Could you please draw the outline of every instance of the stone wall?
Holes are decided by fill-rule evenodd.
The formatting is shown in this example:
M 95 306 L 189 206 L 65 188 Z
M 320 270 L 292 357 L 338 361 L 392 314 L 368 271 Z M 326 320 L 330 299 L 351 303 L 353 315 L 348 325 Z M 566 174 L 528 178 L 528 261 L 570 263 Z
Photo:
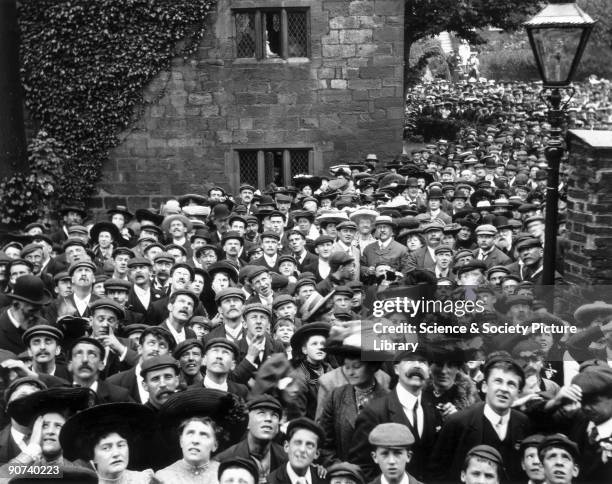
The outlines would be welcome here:
M 569 281 L 581 284 L 606 285 L 612 284 L 612 131 L 571 130 L 568 134 L 570 177 L 568 185 L 568 203 L 567 226 L 569 234 L 570 246 L 565 257 L 565 276 Z
M 100 208 L 122 203 L 133 209 L 179 194 L 204 190 L 215 183 L 234 190 L 239 183 L 237 149 L 290 148 L 310 148 L 309 171 L 322 173 L 333 163 L 364 159 L 366 153 L 377 153 L 381 160 L 389 159 L 402 152 L 403 106 L 402 95 L 403 53 L 403 0 L 336 1 L 313 0 L 219 0 L 216 12 L 210 18 L 207 34 L 193 58 L 174 60 L 171 71 L 162 73 L 146 88 L 144 104 L 136 126 L 121 135 L 121 144 L 111 152 L 93 208 Z M 309 10 L 309 58 L 236 59 L 234 8 L 303 7 Z

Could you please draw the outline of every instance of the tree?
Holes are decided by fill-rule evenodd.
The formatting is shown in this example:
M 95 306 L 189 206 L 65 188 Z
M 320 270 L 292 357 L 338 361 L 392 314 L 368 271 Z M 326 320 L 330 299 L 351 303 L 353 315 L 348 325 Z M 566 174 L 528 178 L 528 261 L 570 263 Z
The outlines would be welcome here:
M 507 30 L 513 30 L 521 26 L 528 16 L 534 14 L 540 9 L 542 4 L 541 0 L 406 0 L 405 5 L 404 36 L 404 59 L 405 63 L 404 72 L 404 92 L 410 87 L 415 71 L 423 68 L 428 58 L 435 54 L 429 51 L 424 53 L 414 64 L 410 65 L 410 54 L 412 45 L 417 41 L 447 31 L 451 32 L 473 44 L 478 44 L 484 42 L 476 30 L 492 26 Z

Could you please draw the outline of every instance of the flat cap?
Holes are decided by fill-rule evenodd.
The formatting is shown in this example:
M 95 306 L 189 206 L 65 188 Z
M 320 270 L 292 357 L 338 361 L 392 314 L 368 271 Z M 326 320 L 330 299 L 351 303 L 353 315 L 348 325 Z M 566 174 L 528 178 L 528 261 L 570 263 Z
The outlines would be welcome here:
M 246 279 L 250 282 L 256 277 L 264 273 L 270 273 L 270 269 L 266 266 L 260 265 L 256 266 L 252 266 L 254 267 L 247 273 Z
M 154 263 L 167 262 L 174 264 L 175 260 L 173 256 L 165 252 L 163 252 L 159 254 L 154 258 Z
M 141 265 L 152 267 L 152 263 L 149 258 L 137 256 L 139 257 L 134 257 L 129 260 L 127 265 L 129 269 L 130 268 Z
M 174 368 L 177 374 L 179 373 L 180 369 L 179 363 L 171 356 L 166 354 L 166 355 L 157 356 L 150 358 L 146 360 L 142 363 L 140 375 L 144 378 L 147 373 L 156 370 L 163 368 L 169 367 Z
M 294 432 L 299 429 L 305 429 L 310 431 L 314 433 L 318 436 L 319 440 L 319 446 L 323 444 L 323 440 L 325 439 L 325 432 L 323 428 L 312 420 L 306 417 L 300 417 L 290 421 L 289 425 L 287 427 L 286 434 L 289 440 Z
M 225 460 L 219 464 L 218 469 L 217 476 L 219 481 L 225 470 L 229 468 L 240 468 L 245 470 L 253 476 L 255 484 L 259 482 L 259 471 L 257 465 L 253 459 L 248 459 L 240 457 L 232 457 L 226 460 Z
M 384 423 L 376 426 L 370 433 L 368 437 L 368 441 L 372 446 L 381 447 L 410 447 L 415 441 L 414 437 L 409 428 L 405 425 L 397 423 Z
M 244 306 L 243 312 L 243 316 L 246 316 L 248 313 L 253 312 L 259 312 L 263 313 L 267 315 L 270 320 L 272 316 L 270 309 L 267 308 L 267 307 L 260 303 L 252 303 Z
M 565 449 L 572 455 L 575 460 L 580 458 L 580 453 L 577 444 L 573 441 L 568 438 L 565 434 L 559 433 L 555 433 L 547 436 L 542 439 L 538 446 L 538 452 L 541 457 L 543 453 L 547 448 L 555 447 Z
M 272 305 L 272 309 L 276 309 L 281 306 L 288 303 L 291 303 L 297 306 L 297 304 L 295 300 L 291 295 L 287 294 L 280 294 L 274 298 L 273 301 Z
M 123 308 L 117 303 L 113 300 L 106 298 L 102 298 L 94 301 L 89 305 L 90 310 L 93 315 L 95 310 L 103 308 L 104 309 L 109 309 L 114 312 L 117 316 L 121 320 L 125 319 L 125 312 Z
M 265 238 L 269 238 L 273 239 L 277 241 L 280 241 L 280 236 L 276 232 L 270 231 L 265 231 L 260 235 L 260 239 L 262 240 Z
M 176 346 L 173 352 L 173 357 L 178 360 L 182 354 L 190 349 L 196 347 L 200 349 L 203 354 L 204 352 L 204 347 L 203 343 L 199 340 L 194 338 L 190 338 L 183 341 Z
M 354 257 L 344 252 L 333 252 L 329 258 L 328 263 L 332 266 L 338 267 L 355 261 Z
M 337 231 L 338 230 L 346 229 L 353 230 L 357 230 L 357 224 L 351 221 L 344 221 L 340 223 L 336 226 Z
M 537 448 L 544 438 L 544 434 L 533 434 L 520 441 L 520 450 L 522 453 L 526 449 L 530 447 L 535 447 Z
M 132 285 L 129 281 L 121 279 L 115 278 L 111 278 L 104 281 L 103 285 L 106 290 L 122 290 L 127 292 L 131 290 Z
M 496 463 L 499 467 L 503 467 L 503 462 L 502 457 L 498 450 L 488 445 L 477 445 L 468 451 L 466 458 L 471 457 L 479 457 Z
M 208 340 L 204 349 L 205 354 L 210 348 L 216 347 L 222 347 L 228 349 L 233 352 L 235 360 L 239 358 L 240 352 L 237 344 L 227 339 L 222 337 L 212 338 Z
M 50 325 L 41 324 L 33 326 L 26 330 L 22 336 L 22 339 L 26 346 L 29 344 L 30 339 L 36 336 L 48 336 L 53 338 L 60 343 L 64 337 L 63 332 L 59 329 L 55 327 Z
M 571 383 L 578 385 L 582 390 L 582 396 L 584 400 L 598 395 L 607 394 L 612 394 L 612 368 L 606 365 L 595 365 L 585 365 L 580 373 L 574 376 Z
M 216 294 L 215 301 L 218 304 L 224 299 L 232 297 L 236 297 L 240 299 L 244 302 L 246 299 L 244 292 L 240 289 L 231 287 L 222 290 Z
M 360 467 L 354 464 L 347 462 L 339 462 L 330 466 L 327 471 L 327 478 L 330 479 L 334 477 L 347 477 L 352 479 L 358 484 L 366 484 Z
M 498 232 L 497 228 L 494 225 L 490 224 L 484 224 L 477 227 L 476 226 L 475 233 L 477 235 L 496 235 Z
M 541 249 L 542 245 L 541 241 L 537 238 L 533 237 L 529 237 L 519 242 L 516 246 L 516 250 L 519 252 L 522 250 L 536 247 Z
M 96 272 L 97 268 L 94 263 L 89 260 L 78 260 L 80 261 L 73 262 L 70 266 L 68 272 L 71 277 L 77 269 L 82 267 L 86 267 L 92 270 L 92 272 Z
M 270 409 L 278 413 L 279 417 L 282 416 L 282 407 L 277 399 L 267 394 L 262 394 L 254 397 L 247 402 L 247 409 L 250 411 L 261 408 Z
M 453 250 L 451 246 L 450 245 L 442 244 L 440 245 L 434 249 L 434 253 L 437 255 L 440 253 L 453 253 Z
M 475 259 L 471 260 L 460 266 L 453 267 L 453 271 L 456 272 L 458 277 L 462 274 L 474 270 L 480 270 L 484 273 L 487 268 L 485 262 L 480 260 Z
M 334 243 L 335 239 L 331 236 L 327 235 L 322 235 L 316 238 L 314 242 L 315 247 L 326 243 Z

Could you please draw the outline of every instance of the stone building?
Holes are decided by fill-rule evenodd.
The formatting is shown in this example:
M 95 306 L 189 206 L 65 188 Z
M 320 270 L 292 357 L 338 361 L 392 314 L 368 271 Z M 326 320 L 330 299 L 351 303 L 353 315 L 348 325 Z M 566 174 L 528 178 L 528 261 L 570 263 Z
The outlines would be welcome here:
M 330 165 L 341 162 L 364 160 L 367 153 L 377 153 L 382 161 L 401 153 L 404 108 L 402 98 L 404 0 L 218 0 L 215 14 L 210 15 L 205 36 L 193 58 L 175 60 L 170 71 L 163 72 L 147 87 L 141 116 L 135 126 L 121 135 L 121 143 L 112 151 L 103 173 L 99 194 L 92 209 L 122 203 L 135 208 L 158 202 L 160 198 L 204 189 L 215 183 L 234 191 L 241 182 L 249 182 L 261 188 L 273 182 L 279 185 L 291 185 L 291 177 L 299 173 L 324 173 Z

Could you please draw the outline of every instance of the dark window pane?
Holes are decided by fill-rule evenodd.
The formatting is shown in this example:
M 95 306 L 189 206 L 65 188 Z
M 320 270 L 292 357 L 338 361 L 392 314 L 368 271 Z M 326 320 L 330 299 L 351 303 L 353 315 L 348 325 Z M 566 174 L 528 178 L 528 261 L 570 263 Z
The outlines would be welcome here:
M 273 151 L 264 151 L 265 169 L 265 186 L 267 187 L 271 182 L 279 186 L 284 186 L 283 177 L 283 150 L 275 150 Z
M 239 174 L 241 183 L 248 183 L 258 188 L 258 174 L 257 155 L 257 151 L 239 151 L 239 168 L 240 172 Z
M 281 16 L 280 11 L 272 11 L 264 13 L 265 29 L 265 37 L 264 42 L 265 52 L 265 56 L 269 58 L 272 57 L 280 57 L 282 52 L 281 47 Z
M 288 11 L 287 16 L 288 24 L 287 28 L 288 32 L 288 57 L 307 57 L 307 17 L 305 12 Z
M 290 150 L 290 157 L 291 177 L 300 174 L 309 174 L 309 150 Z
M 255 57 L 255 16 L 254 12 L 247 12 L 243 13 L 236 13 L 237 51 L 237 57 Z

